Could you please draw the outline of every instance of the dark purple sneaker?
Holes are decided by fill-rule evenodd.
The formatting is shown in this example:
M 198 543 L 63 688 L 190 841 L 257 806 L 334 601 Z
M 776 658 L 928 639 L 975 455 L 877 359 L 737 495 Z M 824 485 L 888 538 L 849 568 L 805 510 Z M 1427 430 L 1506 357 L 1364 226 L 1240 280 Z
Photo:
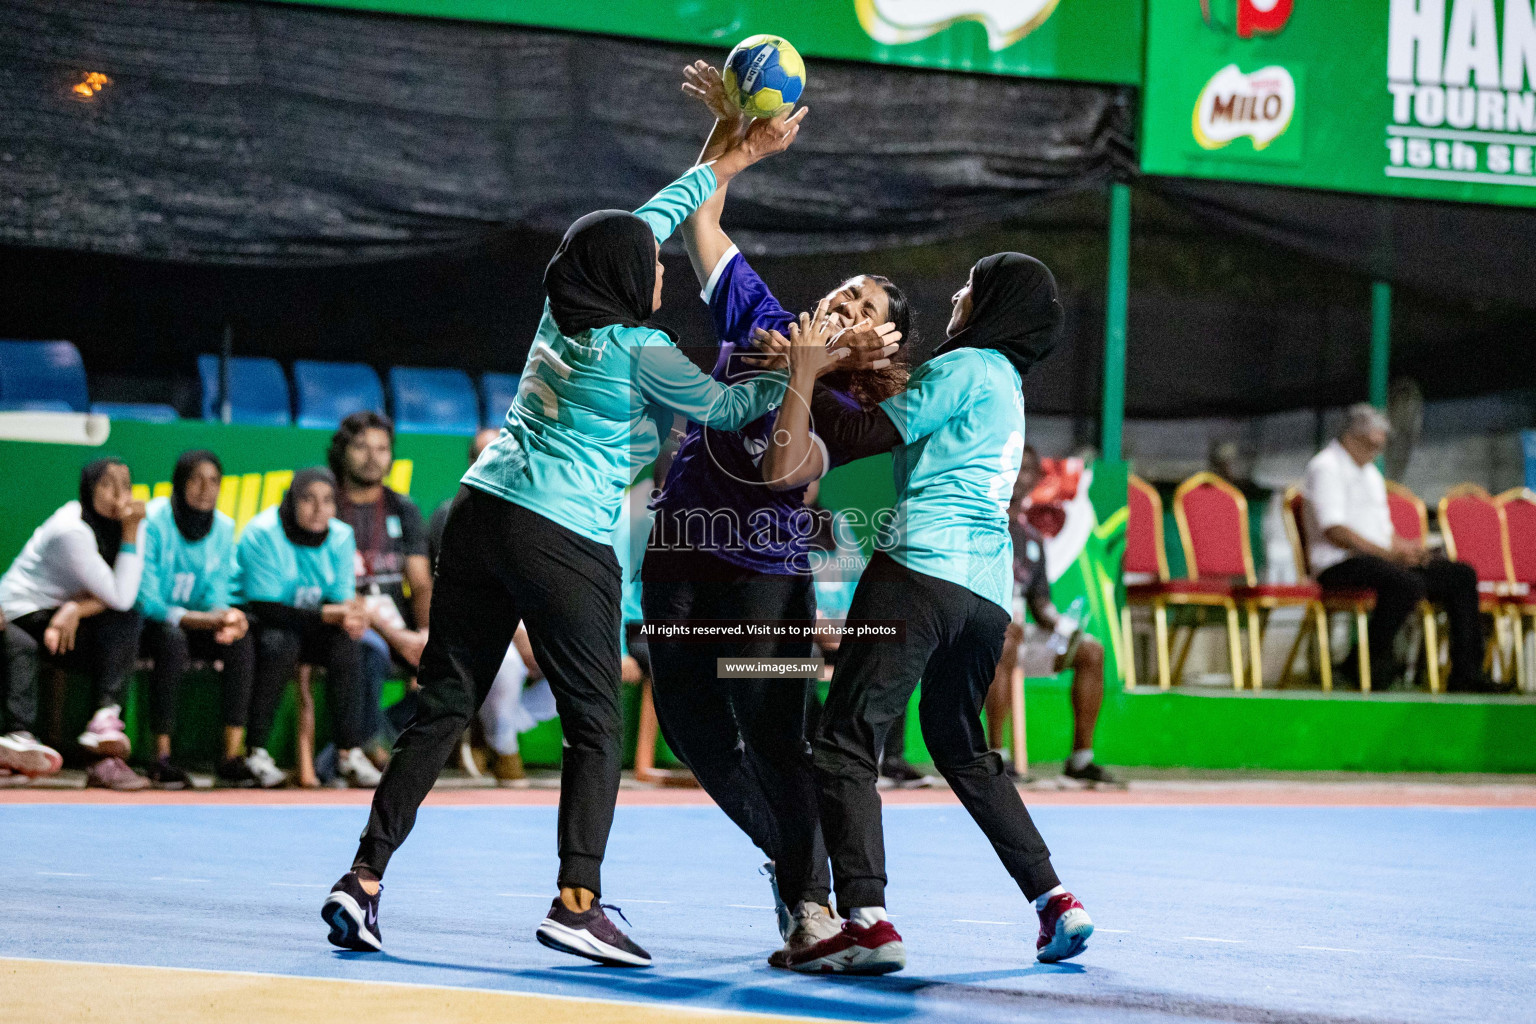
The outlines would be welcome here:
M 538 941 L 549 948 L 587 958 L 609 966 L 648 967 L 652 965 L 651 955 L 633 942 L 606 917 L 603 908 L 608 907 L 622 913 L 616 906 L 597 904 L 584 913 L 571 912 L 558 897 L 553 901 L 550 911 L 535 933 Z
M 373 895 L 368 894 L 361 884 L 355 871 L 349 871 L 335 884 L 323 903 L 321 916 L 330 927 L 329 940 L 333 945 L 361 952 L 382 951 L 382 937 L 378 922 L 378 910 L 382 887 Z

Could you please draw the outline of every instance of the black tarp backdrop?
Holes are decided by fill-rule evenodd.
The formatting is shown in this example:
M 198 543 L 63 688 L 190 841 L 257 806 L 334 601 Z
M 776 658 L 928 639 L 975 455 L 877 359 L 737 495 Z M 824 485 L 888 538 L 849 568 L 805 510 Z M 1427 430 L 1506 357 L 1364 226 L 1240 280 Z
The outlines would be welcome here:
M 688 164 L 708 124 L 676 91 L 683 62 L 721 54 L 606 38 L 223 0 L 48 3 L 0 0 L 0 242 L 0 336 L 70 337 L 83 347 L 97 398 L 176 400 L 187 410 L 192 356 L 213 349 L 227 320 L 243 354 L 517 370 L 540 308 L 539 273 L 566 222 L 593 207 L 636 205 Z M 1532 299 L 1523 279 L 1536 254 L 1528 212 L 1145 178 L 1136 190 L 1127 411 L 1134 416 L 1253 413 L 1364 398 L 1371 276 L 1397 281 L 1393 372 L 1419 377 L 1429 398 L 1535 384 L 1527 334 Z M 1096 415 L 1103 325 L 1103 182 L 1130 175 L 1134 96 L 1119 88 L 813 62 L 810 121 L 796 146 L 733 184 L 727 225 L 789 305 L 804 305 L 851 272 L 886 272 L 909 288 L 931 344 L 947 316 L 947 298 L 975 259 L 999 248 L 1026 248 L 1056 268 L 1070 316 L 1066 344 L 1027 383 L 1032 411 Z M 686 259 L 669 255 L 664 317 L 695 343 L 709 335 Z M 93 69 L 113 79 L 87 103 L 73 99 L 72 86 Z

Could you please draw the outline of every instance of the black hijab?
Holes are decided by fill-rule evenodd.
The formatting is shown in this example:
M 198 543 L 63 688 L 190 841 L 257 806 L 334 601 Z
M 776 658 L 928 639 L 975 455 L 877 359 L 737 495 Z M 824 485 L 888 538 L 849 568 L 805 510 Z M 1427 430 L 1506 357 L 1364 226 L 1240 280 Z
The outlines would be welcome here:
M 214 510 L 200 511 L 188 505 L 185 494 L 187 485 L 193 473 L 204 463 L 212 463 L 222 478 L 223 472 L 221 462 L 214 453 L 204 450 L 192 450 L 182 454 L 177 461 L 172 476 L 172 492 L 170 498 L 173 515 L 178 531 L 189 543 L 196 543 L 204 539 L 210 531 L 214 521 Z
M 314 482 L 325 482 L 336 492 L 336 481 L 331 472 L 324 467 L 313 467 L 299 471 L 295 474 L 279 508 L 279 517 L 285 534 L 289 541 L 298 546 L 315 548 L 321 546 L 328 537 L 328 527 L 319 531 L 309 531 L 302 528 L 296 520 L 296 497 L 306 492 Z
M 587 330 L 616 325 L 628 327 L 655 326 L 645 323 L 651 315 L 655 284 L 656 242 L 651 226 L 634 214 L 618 210 L 600 210 L 581 217 L 570 226 L 546 269 L 544 279 L 552 315 L 562 334 L 571 338 Z
M 1005 252 L 986 257 L 975 264 L 971 279 L 972 309 L 964 327 L 935 350 L 934 356 L 965 347 L 993 349 L 1007 357 L 1023 379 L 1031 367 L 1054 349 L 1063 333 L 1064 310 L 1058 298 L 1056 281 L 1048 268 L 1035 258 L 1017 252 Z
M 114 457 L 102 457 L 91 462 L 82 469 L 79 486 L 79 496 L 82 520 L 91 528 L 96 540 L 98 552 L 108 565 L 114 566 L 122 541 L 122 525 L 120 520 L 101 515 L 94 508 L 94 490 L 109 466 L 126 465 L 121 459 Z

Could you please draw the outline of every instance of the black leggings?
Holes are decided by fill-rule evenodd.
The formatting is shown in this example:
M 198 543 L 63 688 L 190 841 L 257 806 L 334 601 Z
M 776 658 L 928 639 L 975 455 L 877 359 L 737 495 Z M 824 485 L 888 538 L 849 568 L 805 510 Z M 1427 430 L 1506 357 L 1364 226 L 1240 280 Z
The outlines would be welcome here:
M 668 747 L 693 771 L 703 789 L 775 864 L 780 895 L 791 908 L 802 900 L 826 904 L 831 880 L 820 829 L 806 733 L 806 712 L 814 683 L 808 679 L 721 680 L 717 678 L 717 657 L 811 657 L 811 640 L 701 643 L 650 638 L 654 706 Z M 647 623 L 670 619 L 781 620 L 811 624 L 815 618 L 814 591 L 810 577 L 766 575 L 733 567 L 709 556 L 676 557 L 660 549 L 647 554 L 642 600 Z M 677 581 L 688 572 L 669 571 L 703 557 L 719 567 L 701 580 Z
M 187 630 L 163 621 L 145 621 L 141 643 L 141 650 L 154 661 L 149 674 L 152 728 L 156 735 L 169 735 L 174 732 L 178 689 L 193 657 L 206 662 L 222 661 L 223 665 L 221 676 L 223 724 L 227 727 L 246 727 L 255 672 L 255 643 L 249 632 L 230 645 L 217 643 L 214 630 Z
M 354 863 L 382 876 L 391 856 L 412 829 L 418 809 L 490 689 L 520 621 L 525 623 L 535 658 L 549 680 L 561 721 L 564 740 L 558 822 L 560 867 L 558 885 L 601 892 L 600 873 L 620 782 L 622 727 L 619 693 L 621 661 L 619 640 L 621 571 L 611 546 L 590 540 L 532 511 L 469 487 L 461 487 L 449 511 L 436 570 L 428 642 L 419 665 L 419 703 L 415 718 L 396 742 L 392 759 L 376 794 Z
M 255 684 L 250 703 L 247 743 L 248 748 L 266 747 L 281 698 L 300 661 L 325 668 L 333 736 L 337 749 L 349 749 L 363 744 L 361 706 L 360 645 L 339 626 L 325 623 L 316 615 L 311 622 L 303 626 L 262 623 L 257 630 Z
M 137 657 L 142 619 L 137 612 L 108 610 L 80 620 L 73 650 L 59 657 L 48 656 L 42 638 L 56 609 L 32 612 L 6 625 L 4 632 L 8 668 L 3 731 L 35 731 L 38 708 L 38 672 L 40 659 L 45 656 L 65 669 L 87 673 L 92 678 L 95 708 L 121 704 Z
M 883 906 L 886 881 L 881 803 L 877 790 L 878 758 L 889 732 L 921 680 L 919 714 L 923 737 L 937 767 L 988 839 L 1026 897 L 1033 899 L 1059 884 L 1047 848 L 997 754 L 988 749 L 980 715 L 1000 656 L 1009 615 L 1004 609 L 958 585 L 907 569 L 882 552 L 875 554 L 858 585 L 848 616 L 849 623 L 868 620 L 905 620 L 904 642 L 844 639 L 813 751 L 823 827 L 831 857 L 839 908 L 845 916 L 855 906 Z

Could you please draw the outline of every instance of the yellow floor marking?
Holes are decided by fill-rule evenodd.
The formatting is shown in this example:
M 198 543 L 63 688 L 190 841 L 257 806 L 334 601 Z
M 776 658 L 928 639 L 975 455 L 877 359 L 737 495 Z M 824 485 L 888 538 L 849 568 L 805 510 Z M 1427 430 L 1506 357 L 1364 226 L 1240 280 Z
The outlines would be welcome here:
M 26 959 L 0 958 L 0 1018 L 21 1022 L 161 1024 L 172 1022 L 227 1024 L 280 1021 L 284 1024 L 331 1024 L 352 1020 L 380 1024 L 585 1024 L 602 1018 L 625 1024 L 668 1024 L 681 1020 L 696 1024 L 762 1024 L 766 1021 L 811 1021 L 805 1018 L 681 1006 L 388 982 L 309 978 L 254 973 Z

